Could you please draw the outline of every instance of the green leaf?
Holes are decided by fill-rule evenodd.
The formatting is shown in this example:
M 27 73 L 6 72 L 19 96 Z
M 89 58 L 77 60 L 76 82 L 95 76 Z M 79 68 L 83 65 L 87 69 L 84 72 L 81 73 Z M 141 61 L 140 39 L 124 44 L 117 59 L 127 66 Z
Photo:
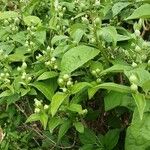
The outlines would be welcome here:
M 58 141 L 62 140 L 61 139 L 66 133 L 70 127 L 71 125 L 71 121 L 69 120 L 65 120 L 67 121 L 64 121 L 62 125 L 60 127 L 58 135 Z
M 80 115 L 82 112 L 82 106 L 78 104 L 72 104 L 74 103 L 70 104 L 70 107 L 69 105 L 68 110 L 75 112 L 78 112 Z
M 142 84 L 142 86 L 143 90 L 147 93 L 149 90 L 150 92 L 150 80 L 147 81 Z
M 45 97 L 49 100 L 51 100 L 53 96 L 54 92 L 54 90 L 52 86 L 54 85 L 51 85 L 45 82 L 35 82 L 29 85 L 36 87 L 34 88 L 36 88 L 45 95 Z
M 54 45 L 56 43 L 62 41 L 60 40 L 64 40 L 68 39 L 68 36 L 62 35 L 57 35 L 53 37 L 51 41 L 51 44 Z
M 112 8 L 113 16 L 113 17 L 117 15 L 125 8 L 131 4 L 130 2 L 117 2 L 119 3 L 115 3 Z
M 104 40 L 109 43 L 113 43 L 114 47 L 116 45 L 117 41 L 117 31 L 115 27 L 113 26 L 107 26 L 109 27 L 104 27 L 99 31 L 99 35 L 102 37 L 103 37 Z
M 131 93 L 130 87 L 122 85 L 116 84 L 117 83 L 113 83 L 109 82 L 111 83 L 103 83 L 92 88 L 88 90 L 89 98 L 91 99 L 94 95 L 99 89 L 105 89 L 119 92 L 124 93 Z
M 95 134 L 92 130 L 86 128 L 84 131 L 85 132 L 79 135 L 79 136 L 81 143 L 85 145 L 90 144 L 94 145 L 96 143 L 97 139 L 97 138 Z
M 0 98 L 12 95 L 13 93 L 9 90 L 7 90 L 0 93 Z
M 119 138 L 120 131 L 117 129 L 112 129 L 114 130 L 110 130 L 105 134 L 104 139 L 104 143 L 106 144 L 104 144 L 106 149 L 111 150 L 117 145 Z
M 24 17 L 23 19 L 26 25 L 30 26 L 35 25 L 40 25 L 41 24 L 41 20 L 36 16 L 26 16 L 28 17 Z
M 61 65 L 61 71 L 65 73 L 70 73 L 72 72 L 83 65 L 88 61 L 95 57 L 95 56 L 99 54 L 99 50 L 96 49 L 88 46 L 78 46 L 76 47 L 71 49 L 64 54 L 62 58 Z
M 132 94 L 133 97 L 137 106 L 139 112 L 140 118 L 142 121 L 144 111 L 146 104 L 145 96 L 144 95 L 140 93 L 135 93 L 137 94 Z
M 80 122 L 75 122 L 74 125 L 76 129 L 79 133 L 83 133 L 84 131 L 84 127 L 82 123 Z
M 42 124 L 44 128 L 44 130 L 46 130 L 48 119 L 48 115 L 44 112 L 40 114 L 40 121 Z
M 13 11 L 3 11 L 5 12 L 0 12 L 0 21 L 2 19 L 15 18 L 19 16 L 17 12 Z
M 58 93 L 54 93 L 56 94 L 52 97 L 51 106 L 51 111 L 52 117 L 56 114 L 58 109 L 63 102 L 68 96 L 66 93 L 56 92 Z
M 79 92 L 83 89 L 87 87 L 90 87 L 92 85 L 90 83 L 86 82 L 80 82 L 75 84 L 74 84 L 71 90 L 71 93 L 74 94 L 78 93 Z
M 115 65 L 107 69 L 102 71 L 100 74 L 101 76 L 104 75 L 108 74 L 109 73 L 120 73 L 125 71 L 126 70 L 130 70 L 133 68 L 131 66 L 127 66 L 119 64 L 115 64 Z
M 132 110 L 135 108 L 135 105 L 133 97 L 130 95 L 132 94 L 122 93 L 112 91 L 110 92 L 109 92 L 107 96 L 106 95 L 104 99 L 105 107 L 105 111 L 108 111 L 115 108 L 119 106 L 123 106 L 128 108 Z
M 130 16 L 125 20 L 134 19 L 141 18 L 146 19 L 150 18 L 150 10 L 149 12 L 150 8 L 150 4 L 145 4 L 139 7 L 140 8 L 135 9 L 131 16 Z
M 40 115 L 36 113 L 34 114 L 32 114 L 27 118 L 26 123 L 30 122 L 39 121 L 40 119 Z
M 59 125 L 63 122 L 62 119 L 54 117 L 55 118 L 51 118 L 48 124 L 49 129 L 50 133 L 53 133 L 53 130 Z
M 45 72 L 38 77 L 37 81 L 41 80 L 45 80 L 50 78 L 54 78 L 54 77 L 58 76 L 58 73 L 57 73 L 53 71 L 48 71 L 50 72 Z
M 36 31 L 35 35 L 36 39 L 39 44 L 43 44 L 43 46 L 46 39 L 46 30 L 44 28 L 40 28 Z
M 150 128 L 149 126 L 150 122 L 150 113 L 148 112 L 144 113 L 143 115 L 143 119 L 141 120 L 138 114 L 139 114 L 138 110 L 136 108 L 133 115 L 133 117 L 132 122 L 128 128 L 127 131 L 125 141 L 125 150 L 149 150 L 150 146 Z

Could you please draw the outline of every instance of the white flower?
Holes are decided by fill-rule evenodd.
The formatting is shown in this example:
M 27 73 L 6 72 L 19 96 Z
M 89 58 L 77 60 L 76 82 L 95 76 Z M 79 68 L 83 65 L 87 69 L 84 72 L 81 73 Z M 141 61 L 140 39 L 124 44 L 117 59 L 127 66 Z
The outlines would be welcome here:
M 68 80 L 69 79 L 69 75 L 68 74 L 64 74 L 63 77 L 64 80 Z
M 35 103 L 35 104 L 37 107 L 42 105 L 42 102 L 37 99 L 34 99 Z

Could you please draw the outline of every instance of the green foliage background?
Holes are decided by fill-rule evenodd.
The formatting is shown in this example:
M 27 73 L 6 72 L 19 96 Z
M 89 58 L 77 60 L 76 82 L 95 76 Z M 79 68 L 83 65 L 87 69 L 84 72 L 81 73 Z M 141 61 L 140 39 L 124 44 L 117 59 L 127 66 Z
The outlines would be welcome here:
M 144 0 L 76 0 L 1 0 L 0 3 L 0 148 L 3 150 L 46 150 L 51 149 L 94 150 L 150 150 L 150 128 L 149 124 L 150 120 L 150 52 L 150 0 Z

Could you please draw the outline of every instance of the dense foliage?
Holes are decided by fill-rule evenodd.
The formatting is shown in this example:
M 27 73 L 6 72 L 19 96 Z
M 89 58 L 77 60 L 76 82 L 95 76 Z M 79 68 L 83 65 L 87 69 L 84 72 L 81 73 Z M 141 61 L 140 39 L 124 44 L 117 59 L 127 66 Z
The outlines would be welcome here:
M 150 150 L 150 53 L 150 0 L 38 0 L 0 0 L 0 104 L 0 149 L 5 150 L 48 150 L 52 149 L 91 150 Z

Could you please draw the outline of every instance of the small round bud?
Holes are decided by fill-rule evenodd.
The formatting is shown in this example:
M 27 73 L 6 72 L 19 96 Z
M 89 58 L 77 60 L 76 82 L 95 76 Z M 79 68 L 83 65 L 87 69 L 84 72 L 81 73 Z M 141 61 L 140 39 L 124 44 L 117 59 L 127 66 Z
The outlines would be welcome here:
M 84 115 L 88 113 L 87 109 L 84 109 L 82 112 L 83 116 Z
M 44 110 L 47 110 L 49 107 L 49 105 L 44 105 Z
M 42 102 L 36 99 L 34 99 L 35 103 L 35 107 L 36 106 L 38 107 L 42 105 Z
M 33 78 L 29 77 L 26 79 L 30 82 L 32 79 Z
M 91 74 L 95 76 L 96 75 L 96 71 L 94 70 L 93 69 L 91 73 L 93 73 Z
M 48 46 L 47 49 L 48 51 L 51 50 L 50 46 Z
M 102 82 L 101 78 L 98 78 L 96 81 L 98 84 Z
M 99 25 L 101 20 L 100 19 L 98 16 L 94 21 L 95 24 L 98 25 Z
M 65 94 L 67 92 L 67 88 L 62 88 L 62 90 Z
M 54 69 L 58 69 L 58 66 L 56 65 L 54 65 Z
M 58 84 L 63 85 L 64 84 L 64 80 L 61 78 L 58 79 Z
M 141 48 L 137 45 L 135 48 L 136 53 L 137 52 L 140 52 L 141 50 Z
M 70 76 L 68 74 L 64 74 L 63 77 L 63 78 L 66 82 L 68 80 Z
M 150 60 L 148 60 L 148 65 L 150 68 Z
M 133 68 L 137 67 L 137 63 L 133 62 L 132 65 L 132 67 L 135 67 Z
M 55 56 L 54 58 L 53 56 L 51 59 L 52 62 L 55 62 L 56 60 Z
M 30 48 L 28 48 L 27 51 L 30 52 L 33 50 Z
M 25 74 L 24 76 L 23 74 L 21 77 L 22 80 L 25 80 L 26 78 Z
M 138 38 L 139 37 L 141 33 L 140 32 L 139 30 L 135 30 L 135 34 Z
M 100 1 L 98 0 L 96 0 L 94 5 L 97 7 L 101 6 L 100 5 Z
M 28 68 L 27 67 L 27 66 L 26 62 L 23 62 L 22 67 L 24 69 Z
M 100 73 L 101 70 L 98 68 L 94 71 L 96 71 L 96 73 Z
M 130 87 L 131 89 L 131 91 L 136 92 L 138 90 L 138 86 L 137 85 L 133 83 Z
M 83 23 L 88 24 L 89 22 L 89 20 L 85 17 L 80 18 L 82 19 Z
M 9 77 L 10 76 L 9 73 L 6 73 L 6 77 Z
M 47 62 L 45 62 L 46 67 L 47 66 L 50 66 L 51 64 L 51 62 L 49 61 Z
M 3 78 L 5 75 L 4 73 L 1 73 L 0 76 L 1 77 Z
M 138 81 L 137 77 L 133 74 L 129 77 L 129 81 L 132 83 L 137 83 Z
M 39 108 L 35 108 L 34 112 L 37 113 L 41 112 L 40 111 L 40 109 Z
M 73 82 L 69 81 L 67 82 L 67 86 L 72 86 L 73 84 Z
M 9 84 L 10 82 L 10 80 L 9 79 L 5 79 L 5 83 Z
M 17 71 L 21 72 L 20 71 L 22 70 L 21 67 L 17 67 Z

